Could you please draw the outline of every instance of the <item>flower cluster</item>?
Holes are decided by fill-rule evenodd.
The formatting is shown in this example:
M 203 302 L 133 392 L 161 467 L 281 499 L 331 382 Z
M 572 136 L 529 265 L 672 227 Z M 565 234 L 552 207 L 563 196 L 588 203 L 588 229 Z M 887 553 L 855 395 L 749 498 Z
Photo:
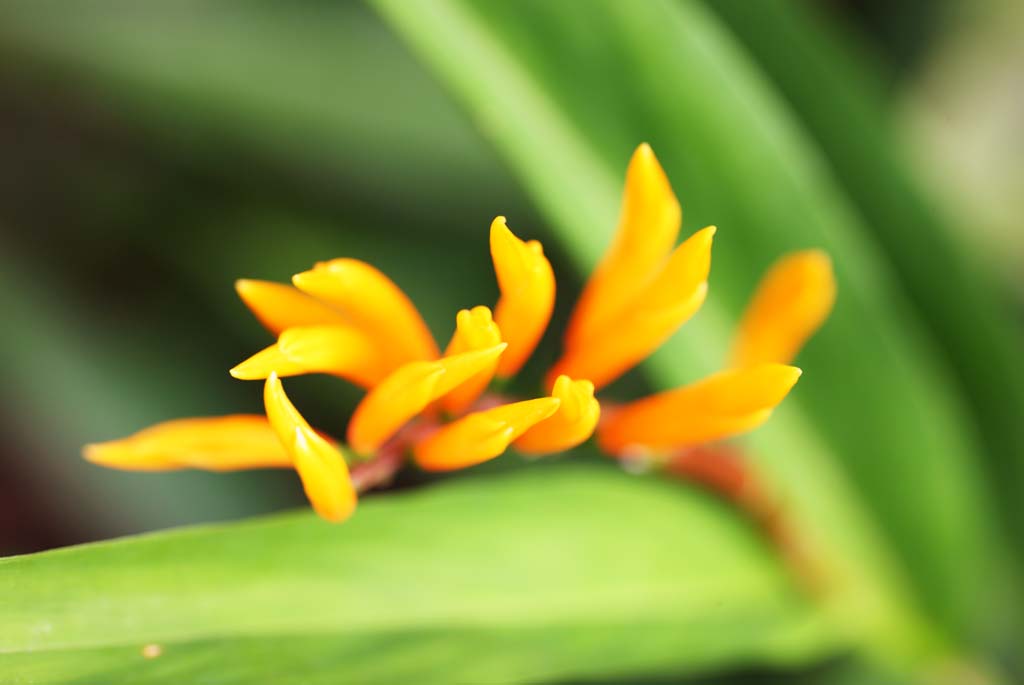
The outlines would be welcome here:
M 277 341 L 230 370 L 234 378 L 264 381 L 265 414 L 185 419 L 165 422 L 123 439 L 85 447 L 86 459 L 106 466 L 131 470 L 295 468 L 313 507 L 325 520 L 342 521 L 356 508 L 357 492 L 373 482 L 353 477 L 357 469 L 389 455 L 396 465 L 410 457 L 422 470 L 457 470 L 498 457 L 510 447 L 534 456 L 563 451 L 587 441 L 596 430 L 600 447 L 612 456 L 655 455 L 686 449 L 748 431 L 763 423 L 796 383 L 801 370 L 787 365 L 829 314 L 835 292 L 830 260 L 818 251 L 797 252 L 779 261 L 764 278 L 741 322 L 728 369 L 697 382 L 602 411 L 595 393 L 650 355 L 701 307 L 707 294 L 714 227 L 706 227 L 675 246 L 682 219 L 681 208 L 649 145 L 639 146 L 628 167 L 621 217 L 615 239 L 586 285 L 564 335 L 564 352 L 546 377 L 546 395 L 517 402 L 486 393 L 491 380 L 512 378 L 527 361 L 548 325 L 555 301 L 555 277 L 539 242 L 520 240 L 499 216 L 491 225 L 490 250 L 501 295 L 493 311 L 483 305 L 457 313 L 454 332 L 442 354 L 412 301 L 385 275 L 365 262 L 340 257 L 293 276 L 292 285 L 253 280 L 238 280 L 237 293 Z M 367 390 L 347 425 L 345 445 L 311 428 L 286 395 L 280 378 L 313 373 L 333 374 Z

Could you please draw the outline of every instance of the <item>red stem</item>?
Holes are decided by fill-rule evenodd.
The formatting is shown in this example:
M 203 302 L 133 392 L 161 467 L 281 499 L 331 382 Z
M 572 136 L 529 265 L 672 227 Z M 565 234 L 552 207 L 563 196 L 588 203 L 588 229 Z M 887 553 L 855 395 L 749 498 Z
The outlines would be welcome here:
M 743 454 L 734 447 L 723 445 L 709 445 L 682 451 L 672 455 L 665 467 L 665 472 L 674 477 L 700 485 L 738 508 L 753 521 L 780 553 L 789 567 L 806 588 L 815 593 L 823 587 L 824 578 L 821 568 L 807 552 L 778 499 L 765 489 Z
M 404 464 L 409 450 L 417 443 L 440 426 L 436 418 L 424 418 L 409 424 L 378 450 L 371 459 L 353 465 L 350 472 L 350 477 L 357 492 L 361 493 L 390 484 L 394 477 Z

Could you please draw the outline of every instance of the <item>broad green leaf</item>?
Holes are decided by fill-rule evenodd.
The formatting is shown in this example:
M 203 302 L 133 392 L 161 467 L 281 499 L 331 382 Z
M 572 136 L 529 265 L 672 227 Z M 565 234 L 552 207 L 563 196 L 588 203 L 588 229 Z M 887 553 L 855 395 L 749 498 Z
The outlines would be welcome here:
M 673 482 L 627 475 L 607 463 L 537 464 L 507 475 L 471 477 L 414 492 L 367 498 L 351 521 L 333 526 L 306 512 L 234 524 L 188 529 L 0 560 L 0 660 L 5 678 L 24 683 L 263 683 L 530 682 L 628 674 L 699 672 L 735 663 L 785 664 L 819 657 L 833 646 L 814 614 L 753 528 L 713 499 Z M 160 650 L 157 658 L 143 658 L 145 646 Z
M 833 575 L 828 604 L 846 630 L 880 650 L 905 654 L 935 645 L 930 622 L 959 635 L 971 634 L 992 596 L 998 553 L 974 456 L 978 450 L 960 400 L 895 277 L 826 170 L 817 152 L 716 22 L 697 4 L 591 2 L 584 12 L 574 3 L 375 0 L 374 4 L 460 98 L 547 215 L 580 266 L 589 270 L 606 244 L 617 217 L 621 180 L 630 151 L 643 139 L 652 143 L 681 196 L 690 231 L 713 222 L 719 226 L 709 302 L 699 316 L 647 365 L 657 385 L 681 384 L 720 364 L 734 320 L 761 272 L 782 250 L 819 245 L 835 256 L 841 298 L 833 318 L 799 361 L 807 371 L 794 397 L 752 441 L 759 471 L 777 487 L 802 535 Z
M 1002 503 L 1021 550 L 1024 536 L 1024 459 L 1016 458 L 1024 439 L 1024 366 L 1018 362 L 1024 341 L 1019 323 L 1012 320 L 1009 299 L 957 232 L 966 233 L 971 227 L 953 227 L 927 202 L 907 171 L 902 148 L 886 116 L 885 101 L 879 79 L 861 62 L 832 25 L 805 4 L 780 1 L 750 3 L 744 0 L 714 0 L 706 5 L 724 19 L 773 80 L 825 154 L 832 170 L 864 218 L 863 225 L 885 250 L 894 272 L 920 311 L 934 339 L 950 363 L 987 447 L 986 454 L 993 482 L 1002 493 Z

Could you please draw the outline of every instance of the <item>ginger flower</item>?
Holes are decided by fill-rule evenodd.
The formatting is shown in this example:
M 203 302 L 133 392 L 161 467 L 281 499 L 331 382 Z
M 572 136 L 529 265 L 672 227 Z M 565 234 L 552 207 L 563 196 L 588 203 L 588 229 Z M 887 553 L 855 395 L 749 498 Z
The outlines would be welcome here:
M 363 261 L 340 257 L 293 276 L 292 284 L 240 279 L 236 284 L 239 296 L 277 340 L 229 370 L 236 379 L 263 381 L 265 414 L 170 420 L 123 439 L 86 446 L 85 458 L 100 465 L 130 470 L 294 468 L 315 511 L 329 521 L 342 521 L 355 510 L 358 493 L 387 481 L 408 460 L 428 472 L 461 469 L 498 457 L 509 448 L 536 456 L 565 451 L 584 443 L 597 431 L 599 447 L 618 457 L 685 449 L 745 432 L 761 424 L 795 384 L 801 371 L 787 364 L 828 315 L 835 295 L 829 258 L 815 251 L 794 254 L 780 261 L 764 279 L 741 322 L 729 369 L 692 384 L 609 409 L 604 419 L 595 393 L 644 359 L 698 311 L 707 295 L 714 227 L 701 229 L 676 246 L 683 213 L 649 145 L 638 147 L 627 170 L 623 207 L 615 239 L 583 291 L 564 337 L 564 353 L 547 375 L 547 391 L 534 398 L 512 399 L 489 391 L 493 380 L 514 377 L 538 345 L 552 316 L 556 278 L 539 242 L 521 240 L 499 216 L 490 225 L 490 251 L 501 295 L 493 310 L 483 305 L 457 312 L 453 333 L 442 353 L 411 299 L 383 273 Z M 314 373 L 330 374 L 367 390 L 338 440 L 311 427 L 285 394 L 282 378 Z

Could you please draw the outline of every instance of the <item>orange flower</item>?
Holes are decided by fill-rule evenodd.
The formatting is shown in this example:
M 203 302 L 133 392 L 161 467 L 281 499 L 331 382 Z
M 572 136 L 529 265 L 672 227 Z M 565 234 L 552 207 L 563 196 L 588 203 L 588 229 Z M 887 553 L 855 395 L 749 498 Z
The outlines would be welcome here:
M 698 311 L 707 296 L 714 226 L 699 230 L 676 247 L 682 213 L 667 178 L 649 146 L 640 145 L 629 164 L 618 233 L 578 300 L 565 336 L 563 354 L 547 375 L 548 396 L 520 401 L 486 392 L 494 377 L 505 380 L 517 374 L 541 340 L 552 315 L 557 284 L 540 242 L 518 239 L 499 215 L 490 226 L 490 251 L 501 295 L 493 312 L 483 306 L 458 312 L 455 331 L 442 355 L 415 305 L 387 276 L 365 262 L 346 258 L 323 262 L 293 277 L 293 286 L 254 280 L 237 281 L 238 294 L 277 340 L 230 370 L 234 378 L 264 381 L 265 417 L 244 415 L 169 421 L 120 440 L 85 447 L 86 459 L 113 468 L 154 471 L 187 468 L 223 471 L 247 468 L 294 468 L 315 511 L 329 521 L 342 521 L 354 511 L 358 492 L 385 480 L 411 456 L 418 467 L 436 472 L 464 468 L 498 457 L 511 446 L 524 454 L 541 455 L 568 450 L 588 440 L 598 429 L 600 446 L 614 456 L 685 448 L 750 430 L 763 422 L 794 385 L 801 371 L 786 365 L 827 316 L 836 290 L 827 256 L 815 251 L 793 254 L 770 271 L 743 318 L 732 356 L 732 370 L 613 409 L 602 423 L 597 391 L 643 360 Z M 349 449 L 311 428 L 286 396 L 280 378 L 312 373 L 328 373 L 367 389 L 345 429 Z
M 836 289 L 831 260 L 828 255 L 818 250 L 809 250 L 792 254 L 779 260 L 765 276 L 742 319 L 732 354 L 732 366 L 745 367 L 768 362 L 788 363 L 796 356 L 802 346 L 823 323 L 832 309 L 835 299 Z
M 502 405 L 491 409 L 473 413 L 443 427 L 416 445 L 414 455 L 417 464 L 426 470 L 444 471 L 467 467 L 495 458 L 504 452 L 512 442 L 531 428 L 554 414 L 559 409 L 560 399 L 548 397 Z
M 565 451 L 586 441 L 593 433 L 600 417 L 600 404 L 594 396 L 594 384 L 587 380 L 573 381 L 569 376 L 561 375 L 554 384 L 551 395 L 560 401 L 556 412 L 532 426 L 514 441 L 515 448 L 524 453 L 538 455 Z
M 693 446 L 748 431 L 763 423 L 795 384 L 801 373 L 799 368 L 777 364 L 766 364 L 742 369 L 724 371 L 687 386 L 656 394 L 629 404 L 615 411 L 602 426 L 599 439 L 602 448 L 613 455 L 638 449 L 668 449 Z
M 555 281 L 552 269 L 538 241 L 525 242 L 516 237 L 508 228 L 504 217 L 499 216 L 492 222 L 490 237 L 491 254 L 501 293 L 496 309 L 495 321 L 509 344 L 509 349 L 499 362 L 497 373 L 503 379 L 516 374 L 534 350 L 549 322 L 553 309 L 555 297 Z
M 268 420 L 291 459 L 302 481 L 306 494 L 315 510 L 325 519 L 336 522 L 346 519 L 356 506 L 356 493 L 349 476 L 346 462 L 338 448 L 312 430 L 287 397 L 276 374 L 272 373 L 265 383 L 264 400 Z
M 456 317 L 456 329 L 446 350 L 446 355 L 490 348 L 502 343 L 501 331 L 492 319 L 490 310 L 486 307 L 481 306 L 468 310 L 461 310 Z M 508 353 L 507 348 L 502 354 L 469 379 L 449 392 L 442 400 L 442 405 L 449 413 L 457 415 L 462 413 L 472 405 L 486 389 L 494 376 L 501 359 Z
M 711 248 L 715 227 L 708 227 L 696 233 L 678 247 L 665 261 L 658 271 L 625 307 L 599 324 L 592 324 L 591 333 L 578 332 L 571 342 L 567 337 L 565 353 L 548 375 L 550 382 L 562 374 L 591 380 L 600 389 L 646 358 L 700 308 L 706 298 Z M 582 327 L 577 331 L 589 330 Z
M 441 398 L 492 365 L 506 348 L 507 343 L 500 343 L 491 347 L 450 355 L 433 362 L 413 362 L 397 369 L 369 392 L 357 407 L 348 426 L 348 441 L 358 453 L 369 454 L 376 450 L 408 421 L 424 410 L 433 402 Z

